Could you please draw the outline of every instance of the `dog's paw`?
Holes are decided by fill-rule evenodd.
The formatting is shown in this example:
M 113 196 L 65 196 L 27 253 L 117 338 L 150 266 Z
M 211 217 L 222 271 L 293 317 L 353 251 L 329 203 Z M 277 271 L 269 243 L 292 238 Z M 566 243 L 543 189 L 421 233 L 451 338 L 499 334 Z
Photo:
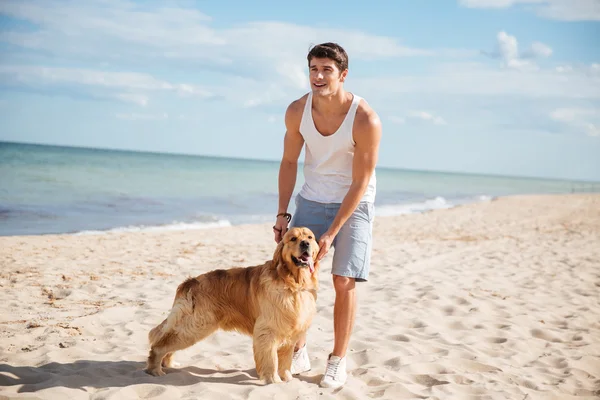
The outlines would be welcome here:
M 264 378 L 263 380 L 264 380 L 266 384 L 279 383 L 283 382 L 282 381 L 280 377 L 276 375 L 272 375 L 274 376 L 269 376 Z
M 150 375 L 155 376 L 163 376 L 167 374 L 161 369 L 163 368 L 155 368 L 153 369 L 146 369 L 145 372 Z
M 282 381 L 287 382 L 293 379 L 293 377 L 290 371 L 289 370 L 285 370 L 284 372 L 279 374 Z
M 163 368 L 177 368 L 181 367 L 181 364 L 175 361 L 171 360 L 163 360 L 161 364 Z

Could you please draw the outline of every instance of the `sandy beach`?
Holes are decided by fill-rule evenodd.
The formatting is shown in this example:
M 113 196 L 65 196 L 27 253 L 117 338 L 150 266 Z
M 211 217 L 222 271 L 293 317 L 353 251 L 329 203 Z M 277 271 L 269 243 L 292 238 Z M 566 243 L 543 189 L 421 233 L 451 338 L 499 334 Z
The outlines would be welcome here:
M 167 370 L 167 376 L 155 378 L 144 373 L 148 331 L 167 315 L 177 286 L 186 277 L 214 269 L 259 264 L 272 257 L 275 245 L 270 224 L 249 225 L 182 231 L 0 237 L 0 380 L 0 399 L 15 398 L 40 399 L 194 399 L 368 399 L 598 399 L 600 395 L 600 195 L 517 196 L 419 214 L 376 218 L 370 282 L 357 285 L 359 307 L 348 356 L 349 382 L 341 389 L 333 390 L 317 387 L 333 342 L 333 292 L 330 273 L 331 253 L 321 267 L 318 313 L 308 335 L 308 347 L 313 369 L 287 383 L 266 386 L 256 378 L 250 337 L 221 331 L 174 356 L 181 368 Z

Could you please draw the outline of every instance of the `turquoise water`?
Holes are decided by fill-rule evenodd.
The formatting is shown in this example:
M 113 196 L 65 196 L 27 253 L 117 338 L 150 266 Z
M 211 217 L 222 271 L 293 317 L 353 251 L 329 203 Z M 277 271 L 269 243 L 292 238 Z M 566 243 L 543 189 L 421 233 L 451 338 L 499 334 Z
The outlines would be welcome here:
M 166 229 L 187 229 L 211 226 L 272 221 L 277 208 L 277 190 L 278 162 L 208 157 L 5 143 L 0 142 L 0 235 L 44 234 L 115 230 Z M 378 168 L 376 210 L 379 215 L 401 214 L 451 206 L 511 194 L 534 193 L 568 193 L 575 190 L 592 190 L 600 187 L 575 182 L 400 170 Z M 303 182 L 300 165 L 295 192 Z M 293 200 L 289 208 L 293 212 Z

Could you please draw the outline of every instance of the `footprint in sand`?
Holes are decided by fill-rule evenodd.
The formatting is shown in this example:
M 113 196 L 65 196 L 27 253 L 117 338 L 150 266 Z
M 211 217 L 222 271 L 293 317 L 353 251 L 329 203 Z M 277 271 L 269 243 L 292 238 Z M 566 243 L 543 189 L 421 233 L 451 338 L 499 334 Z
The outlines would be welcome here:
M 528 380 L 522 379 L 517 379 L 517 381 L 518 385 L 524 387 L 528 389 L 535 390 L 539 390 L 538 386 L 534 383 Z
M 444 306 L 446 307 L 442 307 L 442 312 L 443 310 L 444 314 L 449 316 L 454 314 L 456 309 L 452 306 Z
M 562 340 L 551 335 L 539 329 L 532 329 L 530 332 L 533 337 L 551 342 L 561 343 L 563 341 Z
M 475 361 L 465 359 L 461 359 L 454 362 L 454 366 L 464 370 L 467 372 L 473 373 L 492 372 L 497 372 L 502 370 L 492 365 L 485 364 Z
M 367 382 L 367 386 L 372 386 L 370 387 L 376 386 L 380 386 L 385 385 L 391 383 L 391 382 L 383 380 L 383 379 L 375 377 L 376 378 L 373 378 L 368 381 Z
M 427 326 L 425 323 L 419 320 L 414 320 L 416 321 L 409 322 L 407 325 L 408 328 L 418 329 L 419 328 L 423 328 Z
M 389 340 L 404 342 L 409 342 L 410 340 L 406 335 L 400 334 L 396 334 L 398 335 L 393 335 L 389 337 Z
M 440 385 L 442 385 L 450 383 L 450 382 L 443 380 L 439 380 L 429 375 L 414 375 L 413 378 L 414 382 L 420 385 L 426 386 L 429 387 Z
M 450 329 L 457 330 L 465 330 L 468 328 L 460 321 L 453 321 L 447 325 Z
M 507 342 L 507 340 L 506 338 L 498 337 L 489 337 L 485 339 L 485 340 L 490 343 L 499 344 Z
M 400 357 L 395 357 L 385 361 L 384 364 L 385 366 L 394 371 L 398 371 L 401 367 L 402 366 L 401 359 Z
M 453 382 L 454 383 L 460 385 L 469 385 L 473 383 L 474 381 L 468 378 L 461 375 L 450 375 L 449 377 Z
M 367 349 L 362 351 L 356 352 L 350 355 L 350 357 L 356 365 L 364 365 L 369 363 L 370 359 L 368 352 L 367 354 Z
M 545 363 L 555 368 L 567 368 L 569 365 L 567 361 L 564 357 L 547 357 L 544 361 L 546 362 Z
M 365 368 L 358 368 L 349 373 L 353 376 L 361 376 L 367 374 L 369 371 L 369 369 Z
M 459 297 L 458 296 L 455 300 L 455 302 L 459 305 L 466 305 L 470 304 L 470 302 L 463 298 Z

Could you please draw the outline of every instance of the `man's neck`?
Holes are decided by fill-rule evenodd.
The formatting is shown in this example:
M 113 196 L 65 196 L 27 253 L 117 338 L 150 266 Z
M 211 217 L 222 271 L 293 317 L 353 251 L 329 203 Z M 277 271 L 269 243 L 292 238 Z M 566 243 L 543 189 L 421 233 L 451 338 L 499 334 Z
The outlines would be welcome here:
M 322 114 L 338 114 L 344 111 L 348 102 L 351 101 L 352 97 L 350 93 L 346 91 L 341 87 L 337 92 L 328 96 L 313 96 L 313 102 L 312 107 L 317 110 Z

